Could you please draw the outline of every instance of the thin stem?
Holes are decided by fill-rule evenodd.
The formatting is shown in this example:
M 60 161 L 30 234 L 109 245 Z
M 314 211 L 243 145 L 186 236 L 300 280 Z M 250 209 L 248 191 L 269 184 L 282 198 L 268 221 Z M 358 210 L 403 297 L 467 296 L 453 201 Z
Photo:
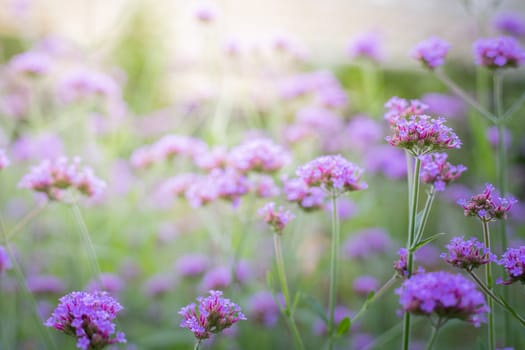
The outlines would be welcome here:
M 521 95 L 518 100 L 516 100 L 508 110 L 502 115 L 501 114 L 498 116 L 502 122 L 507 120 L 511 118 L 514 114 L 514 113 L 518 111 L 525 101 L 525 90 Z
M 45 203 L 44 205 L 38 206 L 34 208 L 23 217 L 6 235 L 6 239 L 7 241 L 11 241 L 15 234 L 19 231 L 35 217 L 39 214 L 41 213 L 45 206 Z
M 199 350 L 201 342 L 202 342 L 202 339 L 200 339 L 195 343 L 194 348 L 194 350 Z
M 332 350 L 334 345 L 335 323 L 334 317 L 337 289 L 339 247 L 340 243 L 339 242 L 340 238 L 337 202 L 337 197 L 335 193 L 331 193 L 331 197 L 332 211 L 331 210 L 332 231 L 331 250 L 330 273 L 329 302 L 329 321 L 328 325 L 329 343 L 329 350 Z
M 427 199 L 423 210 L 422 218 L 420 224 L 416 233 L 416 237 L 414 243 L 415 244 L 416 244 L 421 241 L 428 219 L 433 202 L 434 201 L 436 192 L 434 186 L 431 186 L 430 190 L 427 195 Z
M 86 248 L 88 253 L 91 266 L 94 277 L 98 280 L 100 277 L 101 273 L 93 243 L 90 237 L 89 231 L 79 208 L 77 204 L 73 204 L 71 207 L 75 220 L 79 226 L 80 232 L 80 237 L 81 239 L 87 247 Z
M 365 303 L 358 312 L 351 320 L 351 324 L 355 324 L 353 323 L 358 320 L 367 310 L 370 305 L 382 297 L 394 284 L 397 279 L 397 275 L 395 273 L 374 295 L 371 299 L 367 300 Z
M 431 350 L 437 338 L 438 333 L 440 329 L 439 323 L 438 325 L 432 327 L 432 332 L 431 337 L 425 349 L 427 350 Z
M 287 282 L 284 264 L 284 260 L 282 252 L 282 247 L 280 237 L 278 234 L 274 234 L 273 237 L 277 269 L 282 291 L 285 301 L 285 307 L 283 311 L 284 315 L 287 320 L 293 336 L 296 349 L 304 350 L 304 346 L 296 325 L 293 315 L 292 309 L 290 308 L 291 304 L 290 295 Z
M 489 350 L 495 350 L 495 330 L 494 315 L 493 311 L 494 307 L 494 301 L 491 297 L 488 300 L 488 309 L 489 307 L 488 316 L 488 332 Z M 482 219 L 483 232 L 484 242 L 486 247 L 490 252 L 490 233 L 489 229 L 488 222 Z M 493 291 L 493 286 L 492 269 L 491 264 L 486 264 L 485 271 L 485 277 L 489 290 Z
M 445 74 L 442 71 L 438 70 L 434 72 L 435 76 L 442 82 L 451 90 L 480 113 L 484 117 L 496 125 L 497 121 L 495 117 L 477 101 L 460 87 Z

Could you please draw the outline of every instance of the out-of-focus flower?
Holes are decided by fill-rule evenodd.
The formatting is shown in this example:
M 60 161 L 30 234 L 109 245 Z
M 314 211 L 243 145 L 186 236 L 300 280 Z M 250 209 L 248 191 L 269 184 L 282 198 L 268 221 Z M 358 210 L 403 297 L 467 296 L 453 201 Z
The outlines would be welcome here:
M 87 291 L 93 292 L 101 290 L 105 291 L 111 294 L 116 294 L 123 290 L 125 286 L 124 280 L 119 276 L 112 273 L 101 273 L 99 276 L 91 281 L 86 288 Z
M 22 161 L 33 160 L 41 161 L 47 159 L 54 159 L 60 157 L 64 152 L 64 144 L 58 135 L 50 133 L 42 133 L 44 134 L 32 135 L 24 135 L 18 138 L 11 146 L 11 153 L 15 159 Z
M 428 106 L 427 113 L 433 115 L 438 115 L 447 116 L 447 118 L 460 118 L 466 115 L 468 109 L 464 101 L 460 98 L 456 96 L 447 94 L 435 93 L 428 93 L 422 96 L 421 100 L 424 104 Z
M 382 60 L 384 55 L 383 50 L 381 37 L 377 32 L 373 31 L 368 31 L 370 32 L 365 32 L 358 35 L 351 40 L 348 46 L 347 51 L 348 55 L 352 58 L 362 58 L 370 60 L 373 62 L 378 63 Z
M 297 74 L 279 81 L 278 91 L 280 96 L 285 99 L 292 99 L 306 96 L 310 94 L 315 95 L 323 91 L 332 89 L 343 90 L 340 83 L 332 72 L 326 70 L 317 71 Z
M 200 286 L 200 290 L 219 289 L 224 289 L 228 287 L 232 282 L 232 272 L 230 268 L 223 266 L 218 266 L 206 272 L 201 281 Z
M 178 258 L 175 264 L 175 268 L 180 275 L 184 277 L 193 277 L 201 275 L 208 267 L 210 263 L 209 259 L 206 255 L 198 254 L 186 254 Z
M 27 277 L 26 284 L 28 289 L 32 294 L 36 294 L 63 293 L 66 288 L 64 281 L 60 278 L 56 276 L 52 275 L 33 275 Z
M 396 294 L 400 295 L 400 301 L 402 311 L 417 315 L 422 315 L 429 316 L 434 315 L 440 318 L 441 322 L 451 319 L 459 319 L 469 322 L 478 328 L 485 320 L 485 313 L 489 311 L 483 293 L 477 290 L 475 284 L 460 274 L 454 274 L 442 271 L 417 274 L 404 281 L 401 287 L 396 290 Z
M 467 168 L 460 164 L 455 166 L 446 161 L 448 156 L 446 153 L 431 153 L 421 156 L 420 155 L 421 165 L 420 179 L 424 183 L 433 185 L 436 191 L 444 191 L 446 186 L 451 182 L 456 181 Z
M 79 69 L 68 72 L 59 82 L 58 91 L 58 95 L 60 100 L 66 103 L 71 103 L 94 98 L 109 98 L 120 97 L 121 92 L 119 86 L 111 76 L 101 72 L 89 69 Z
M 300 109 L 296 112 L 296 124 L 306 126 L 311 132 L 316 134 L 333 133 L 340 131 L 343 127 L 343 121 L 341 117 L 333 111 L 317 106 L 308 106 Z
M 507 219 L 508 213 L 511 209 L 513 204 L 517 202 L 514 198 L 510 197 L 507 198 L 503 197 L 499 197 L 493 185 L 487 183 L 483 192 L 473 196 L 469 200 L 461 199 L 456 202 L 463 207 L 465 216 L 475 216 L 486 222 L 493 221 L 500 219 L 503 220 Z
M 8 64 L 8 68 L 10 72 L 21 75 L 31 77 L 40 77 L 46 75 L 50 71 L 52 64 L 50 57 L 46 54 L 41 52 L 35 51 L 29 51 L 13 56 Z
M 11 89 L 2 93 L 0 97 L 0 113 L 12 118 L 21 119 L 27 116 L 28 112 L 30 108 L 30 100 L 31 98 L 29 89 L 23 88 L 16 89 Z
M 432 37 L 425 40 L 416 45 L 411 54 L 412 58 L 418 60 L 427 68 L 432 70 L 444 64 L 447 55 L 450 48 L 450 44 L 442 39 L 436 37 Z
M 149 150 L 151 153 L 151 158 L 156 161 L 162 161 L 171 159 L 176 156 L 182 156 L 195 157 L 207 151 L 208 145 L 201 140 L 197 138 L 172 134 L 164 136 L 150 146 Z
M 184 317 L 180 326 L 189 330 L 194 334 L 195 338 L 200 340 L 209 338 L 214 334 L 219 333 L 225 329 L 230 327 L 238 321 L 246 319 L 239 306 L 228 299 L 222 298 L 222 291 L 209 290 L 210 296 L 197 298 L 198 306 L 193 303 L 182 308 L 178 313 Z
M 351 199 L 342 197 L 337 198 L 337 214 L 339 219 L 342 220 L 346 220 L 354 216 L 358 210 L 356 204 Z M 330 202 L 327 208 L 327 210 L 331 212 L 333 209 L 333 204 Z
M 70 163 L 66 157 L 62 157 L 52 161 L 45 160 L 39 165 L 32 168 L 19 182 L 18 187 L 29 189 L 46 194 L 50 200 L 65 200 L 64 195 L 68 189 L 76 189 L 79 193 L 89 197 L 94 197 L 100 195 L 106 186 L 105 182 L 96 177 L 92 169 L 88 167 L 81 168 L 80 163 L 80 158 L 76 157 Z
M 253 321 L 266 327 L 271 327 L 275 326 L 278 321 L 280 315 L 280 311 L 279 306 L 276 302 L 274 297 L 271 292 L 267 291 L 259 291 L 251 296 L 248 301 L 248 314 Z
M 489 142 L 494 149 L 497 149 L 499 141 L 499 135 L 497 126 L 492 126 L 488 128 L 487 129 L 487 138 Z M 512 135 L 510 131 L 506 128 L 504 128 L 503 131 L 503 145 L 506 150 L 508 150 L 512 142 Z
M 337 325 L 346 317 L 353 318 L 351 317 L 355 314 L 345 306 L 341 305 L 336 305 L 334 311 L 334 324 Z M 319 318 L 314 321 L 312 328 L 313 333 L 318 336 L 326 336 L 327 332 L 326 322 L 320 318 Z M 352 328 L 355 328 L 355 325 L 352 325 Z
M 244 173 L 252 171 L 257 172 L 271 173 L 279 170 L 289 162 L 290 157 L 287 151 L 282 147 L 273 142 L 271 139 L 258 139 L 247 141 L 236 147 L 231 150 L 228 159 L 230 165 L 239 171 Z
M 261 175 L 253 183 L 253 189 L 256 195 L 261 198 L 265 198 L 274 197 L 280 194 L 280 189 L 276 184 L 274 180 L 271 176 Z
M 353 289 L 358 295 L 367 296 L 370 292 L 375 291 L 379 288 L 379 282 L 375 277 L 367 275 L 357 277 L 353 282 L 353 286 L 352 284 Z
M 194 155 L 193 158 L 196 166 L 201 169 L 208 171 L 219 168 L 225 168 L 227 164 L 228 160 L 228 151 L 226 147 L 216 147 L 210 150 L 204 150 L 200 153 Z
M 194 184 L 200 180 L 201 180 L 201 176 L 193 173 L 182 173 L 168 179 L 163 182 L 159 187 L 159 192 L 164 195 L 172 197 L 184 196 L 185 192 Z
M 5 152 L 5 150 L 1 149 L 0 150 L 0 170 L 4 169 L 5 168 L 10 165 L 10 161 Z
M 294 179 L 284 180 L 283 191 L 288 201 L 298 203 L 301 208 L 307 211 L 319 209 L 323 207 L 325 198 L 326 196 L 324 191 L 319 187 L 309 187 L 302 179 L 298 178 L 292 178 Z
M 108 345 L 127 342 L 123 332 L 116 332 L 114 321 L 118 312 L 123 309 L 120 303 L 105 292 L 101 292 L 97 291 L 92 293 L 84 292 L 73 292 L 62 297 L 59 304 L 50 317 L 44 324 L 48 327 L 52 327 L 69 335 L 77 338 L 77 348 L 85 350 L 92 349 L 101 349 Z
M 155 275 L 146 280 L 143 287 L 143 291 L 146 296 L 153 298 L 158 298 L 166 294 L 174 289 L 176 285 L 174 277 L 170 274 L 164 273 L 159 274 Z
M 259 209 L 258 214 L 262 217 L 263 221 L 267 223 L 272 229 L 275 233 L 281 235 L 285 227 L 294 217 L 293 213 L 291 211 L 285 210 L 282 206 L 277 209 L 274 202 L 268 202 L 263 208 Z
M 525 20 L 521 15 L 514 13 L 509 12 L 505 13 L 502 13 L 496 16 L 493 21 L 493 24 L 495 28 L 504 34 L 520 38 L 525 36 Z
M 496 256 L 490 252 L 490 250 L 482 243 L 475 238 L 473 238 L 466 240 L 462 237 L 454 237 L 446 247 L 449 251 L 446 253 L 442 253 L 441 256 L 446 262 L 456 267 L 470 271 L 482 265 L 487 264 L 496 260 Z
M 374 254 L 379 254 L 386 253 L 392 245 L 391 240 L 387 232 L 383 228 L 375 227 L 373 228 L 367 228 L 351 234 L 344 243 L 343 248 L 343 254 L 350 259 L 364 259 Z
M 356 116 L 348 123 L 344 137 L 348 137 L 348 143 L 351 149 L 354 149 L 358 152 L 363 152 L 382 139 L 383 135 L 383 130 L 381 125 L 377 121 L 365 116 Z
M 428 106 L 422 102 L 418 100 L 408 100 L 395 96 L 385 103 L 385 108 L 387 108 L 387 112 L 385 113 L 384 118 L 391 125 L 395 125 L 399 119 L 404 119 L 410 116 L 417 115 L 422 115 L 427 109 L 428 111 Z
M 371 334 L 367 333 L 358 333 L 352 335 L 351 344 L 352 342 L 352 349 L 357 350 L 367 349 L 374 341 L 376 339 Z
M 525 51 L 515 38 L 502 36 L 495 38 L 483 38 L 479 39 L 474 43 L 473 47 L 475 63 L 482 66 L 492 69 L 513 67 L 514 68 L 518 67 L 525 62 Z
M 390 179 L 400 179 L 405 178 L 407 174 L 406 159 L 405 154 L 402 150 L 385 145 L 382 145 L 374 147 L 367 150 L 365 154 L 364 166 L 367 173 L 375 174 L 380 173 Z
M 192 207 L 199 207 L 215 200 L 219 198 L 230 201 L 236 206 L 239 202 L 241 197 L 249 192 L 250 188 L 250 184 L 247 178 L 243 175 L 232 169 L 215 169 L 210 174 L 201 177 L 187 188 L 185 195 L 187 199 Z
M 12 264 L 8 253 L 6 249 L 2 246 L 0 244 L 0 275 L 4 273 L 6 271 L 12 268 Z
M 518 248 L 508 248 L 501 258 L 497 263 L 503 267 L 508 275 L 509 279 L 505 281 L 498 280 L 498 283 L 507 285 L 519 281 L 522 283 L 525 283 L 525 246 L 521 246 Z
M 202 23 L 211 23 L 215 21 L 218 17 L 219 11 L 217 7 L 214 3 L 210 2 L 199 2 L 193 9 L 193 15 L 196 20 Z

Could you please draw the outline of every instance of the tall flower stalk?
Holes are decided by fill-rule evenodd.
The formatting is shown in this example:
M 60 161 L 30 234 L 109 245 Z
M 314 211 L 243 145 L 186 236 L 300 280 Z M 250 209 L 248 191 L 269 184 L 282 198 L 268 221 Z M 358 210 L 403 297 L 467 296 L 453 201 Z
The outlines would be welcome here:
M 333 342 L 335 323 L 335 309 L 337 294 L 337 288 L 338 266 L 340 246 L 340 237 L 339 220 L 337 206 L 337 194 L 332 192 L 330 196 L 332 207 L 331 219 L 332 233 L 330 263 L 330 275 L 329 298 L 329 309 L 328 328 L 330 337 L 329 344 L 329 348 L 333 349 Z

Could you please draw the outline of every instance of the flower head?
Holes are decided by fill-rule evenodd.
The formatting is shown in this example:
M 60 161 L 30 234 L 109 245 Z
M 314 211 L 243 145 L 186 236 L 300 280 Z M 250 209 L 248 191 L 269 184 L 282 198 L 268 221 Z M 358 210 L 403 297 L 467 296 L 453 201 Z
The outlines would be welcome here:
M 287 200 L 291 202 L 296 202 L 303 210 L 310 211 L 323 208 L 325 197 L 326 197 L 325 192 L 319 187 L 309 187 L 302 179 L 298 178 L 294 178 L 285 181 L 283 187 L 283 191 L 285 195 Z
M 518 281 L 525 283 L 525 246 L 522 246 L 518 248 L 508 248 L 501 258 L 497 263 L 502 266 L 503 266 L 510 278 L 506 281 L 498 281 L 498 283 L 507 284 L 511 284 Z
M 51 61 L 50 57 L 46 54 L 41 52 L 35 51 L 29 51 L 17 55 L 12 58 L 8 64 L 8 67 L 10 71 L 16 74 L 24 75 L 33 77 L 42 76 L 46 74 L 50 71 L 51 67 Z
M 489 310 L 486 304 L 483 294 L 477 290 L 475 284 L 460 274 L 454 274 L 442 271 L 417 274 L 404 281 L 401 287 L 396 290 L 396 294 L 400 295 L 400 301 L 402 311 L 411 313 L 416 315 L 437 316 L 441 321 L 455 318 L 469 322 L 478 328 L 485 319 L 485 313 Z
M 289 162 L 290 158 L 288 152 L 282 147 L 276 144 L 272 141 L 268 139 L 256 139 L 245 142 L 238 146 L 232 149 L 229 155 L 229 162 L 231 166 L 241 172 L 245 173 L 249 171 L 271 173 L 279 170 Z
M 258 212 L 265 222 L 273 229 L 276 234 L 281 234 L 288 222 L 294 218 L 293 213 L 281 207 L 277 210 L 274 202 L 269 202 L 262 208 Z
M 363 296 L 367 296 L 370 292 L 375 291 L 379 288 L 379 282 L 375 277 L 367 275 L 363 275 L 356 278 L 353 282 L 353 289 L 356 293 L 357 294 Z
M 443 115 L 448 117 L 446 118 L 459 118 L 465 116 L 468 110 L 466 105 L 464 101 L 460 98 L 454 95 L 445 94 L 439 93 L 428 93 L 423 95 L 421 99 L 424 104 L 428 105 L 427 113 L 433 115 Z
M 461 199 L 456 202 L 463 207 L 465 216 L 475 216 L 486 222 L 493 221 L 500 219 L 504 220 L 508 218 L 508 213 L 511 209 L 513 205 L 517 202 L 514 198 L 510 197 L 509 198 L 499 197 L 493 185 L 487 183 L 483 192 L 473 196 L 469 200 Z
M 398 251 L 399 259 L 394 261 L 393 266 L 394 270 L 396 271 L 399 276 L 403 277 L 408 276 L 407 264 L 407 260 L 408 250 L 405 248 L 400 248 Z
M 347 51 L 350 57 L 355 58 L 363 58 L 368 59 L 376 63 L 381 61 L 383 57 L 382 43 L 381 38 L 377 32 L 368 32 L 362 33 L 357 36 L 349 43 Z
M 76 338 L 77 338 L 77 348 L 85 350 L 92 349 L 101 349 L 107 345 L 127 342 L 123 332 L 116 332 L 115 324 L 112 322 L 116 317 L 117 313 L 123 309 L 120 303 L 106 293 L 98 291 L 91 293 L 79 291 L 81 292 L 73 292 L 61 298 L 59 304 L 50 317 L 44 324 L 48 327 L 52 327 Z
M 1 170 L 10 165 L 10 161 L 5 152 L 3 149 L 0 149 L 0 170 Z
M 271 327 L 275 325 L 279 321 L 280 311 L 279 306 L 271 292 L 267 291 L 261 291 L 256 293 L 251 296 L 248 302 L 248 307 L 250 318 L 254 320 L 256 323 L 261 324 L 267 327 Z
M 395 96 L 385 103 L 385 108 L 387 108 L 387 111 L 384 116 L 384 119 L 387 120 L 390 125 L 395 125 L 400 118 L 405 119 L 410 116 L 415 115 L 422 115 L 428 108 L 428 106 L 422 102 L 418 100 L 408 100 Z
M 446 253 L 442 253 L 441 256 L 446 262 L 456 267 L 470 271 L 482 265 L 487 264 L 496 260 L 496 256 L 490 252 L 490 250 L 482 243 L 475 238 L 473 238 L 466 240 L 462 237 L 454 237 L 446 247 L 449 251 Z
M 443 40 L 434 36 L 419 43 L 413 50 L 411 55 L 414 59 L 418 60 L 427 68 L 432 70 L 444 64 L 447 55 L 450 48 L 450 44 Z
M 473 46 L 475 62 L 478 65 L 484 66 L 491 69 L 504 68 L 515 68 L 521 65 L 525 60 L 525 50 L 522 48 L 517 40 L 511 37 L 502 36 L 497 38 L 483 38 L 476 41 Z
M 377 227 L 364 229 L 349 236 L 343 246 L 343 251 L 346 257 L 350 259 L 364 259 L 373 254 L 377 254 L 386 253 L 392 244 L 391 240 L 387 232 L 383 228 Z
M 5 271 L 10 269 L 12 268 L 12 264 L 9 255 L 4 247 L 0 245 L 0 275 Z
M 216 334 L 231 326 L 240 320 L 247 320 L 239 306 L 227 299 L 222 298 L 222 291 L 209 290 L 210 296 L 197 298 L 198 305 L 192 303 L 182 308 L 179 312 L 183 319 L 180 325 L 182 328 L 186 328 L 192 332 L 197 339 L 207 339 Z
M 520 38 L 525 36 L 525 19 L 521 16 L 515 13 L 507 12 L 509 13 L 503 13 L 499 15 L 494 19 L 493 24 L 495 28 L 504 34 Z
M 446 161 L 448 156 L 446 153 L 433 153 L 420 156 L 421 164 L 421 169 L 420 178 L 423 183 L 432 184 L 436 191 L 444 191 L 446 185 L 458 179 L 463 172 L 467 170 L 467 168 L 461 164 L 456 166 Z
M 323 156 L 313 160 L 299 168 L 296 173 L 308 186 L 319 186 L 327 191 L 341 193 L 348 191 L 362 190 L 367 188 L 367 184 L 361 181 L 363 170 L 339 155 L 332 156 Z
M 61 101 L 68 103 L 94 98 L 108 98 L 118 96 L 121 94 L 120 88 L 115 80 L 110 76 L 104 73 L 98 71 L 87 69 L 78 69 L 67 73 L 59 83 L 58 92 Z

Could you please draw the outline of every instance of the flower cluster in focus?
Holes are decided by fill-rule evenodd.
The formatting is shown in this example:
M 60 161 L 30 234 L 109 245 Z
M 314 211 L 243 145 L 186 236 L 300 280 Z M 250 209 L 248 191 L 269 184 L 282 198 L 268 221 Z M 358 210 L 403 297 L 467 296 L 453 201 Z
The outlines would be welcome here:
M 509 277 L 508 281 L 498 282 L 504 284 L 511 284 L 518 281 L 525 283 L 525 246 L 522 246 L 518 248 L 508 248 L 506 252 L 502 256 L 502 257 L 497 263 L 502 266 L 503 266 Z
M 427 109 L 428 111 L 428 106 L 422 102 L 418 100 L 408 100 L 395 96 L 385 103 L 385 107 L 387 111 L 384 116 L 384 119 L 391 125 L 395 125 L 399 119 L 405 119 L 410 116 L 415 115 L 422 115 Z
M 493 185 L 487 183 L 483 192 L 479 194 L 472 196 L 469 200 L 463 199 L 458 200 L 458 204 L 463 207 L 465 216 L 475 216 L 486 222 L 493 221 L 499 219 L 504 220 L 508 218 L 508 213 L 517 201 L 509 196 L 509 198 L 499 197 Z
M 511 37 L 502 36 L 497 38 L 485 38 L 479 39 L 475 42 L 473 47 L 475 60 L 476 64 L 492 69 L 500 68 L 519 67 L 525 60 L 525 50 L 522 48 L 517 40 Z
M 412 52 L 412 57 L 417 60 L 418 60 L 427 68 L 432 70 L 444 64 L 447 55 L 450 48 L 450 44 L 445 41 L 441 39 L 436 37 L 432 37 L 421 42 L 416 46 Z
M 461 237 L 454 237 L 446 247 L 449 251 L 446 253 L 442 253 L 441 256 L 446 262 L 456 267 L 470 271 L 482 265 L 496 261 L 496 256 L 490 252 L 490 251 L 485 245 L 474 238 L 467 240 Z
M 444 191 L 446 185 L 458 179 L 463 172 L 467 170 L 467 168 L 461 164 L 456 166 L 446 161 L 448 156 L 446 153 L 432 153 L 420 156 L 421 164 L 421 169 L 420 178 L 423 183 L 432 184 L 436 191 Z

